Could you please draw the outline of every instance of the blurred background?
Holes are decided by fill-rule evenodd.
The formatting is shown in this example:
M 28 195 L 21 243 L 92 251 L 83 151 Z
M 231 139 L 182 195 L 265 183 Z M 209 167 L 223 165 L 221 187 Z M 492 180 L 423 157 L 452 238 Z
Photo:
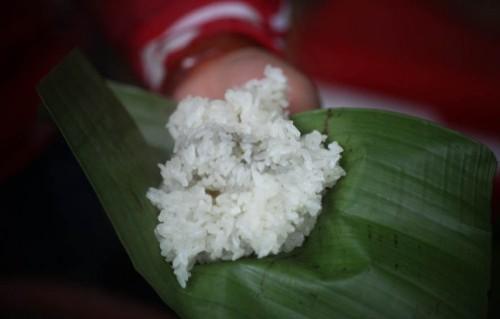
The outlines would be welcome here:
M 38 81 L 74 47 L 80 47 L 104 76 L 120 81 L 140 85 L 120 49 L 112 46 L 102 28 L 102 18 L 95 13 L 96 1 L 33 0 L 2 3 L 0 14 L 2 23 L 0 61 L 4 76 L 1 80 L 2 112 L 0 118 L 0 210 L 3 216 L 0 226 L 0 316 L 6 318 L 83 318 L 100 317 L 117 318 L 166 318 L 174 316 L 132 267 L 95 195 L 67 146 L 40 106 L 35 88 Z M 286 53 L 290 61 L 314 79 L 319 89 L 324 107 L 348 106 L 382 108 L 424 117 L 464 133 L 488 145 L 500 159 L 500 2 L 481 0 L 336 0 L 292 1 L 293 18 Z M 499 221 L 499 179 L 497 174 L 492 220 L 494 232 L 492 286 L 490 294 L 490 318 L 499 318 Z

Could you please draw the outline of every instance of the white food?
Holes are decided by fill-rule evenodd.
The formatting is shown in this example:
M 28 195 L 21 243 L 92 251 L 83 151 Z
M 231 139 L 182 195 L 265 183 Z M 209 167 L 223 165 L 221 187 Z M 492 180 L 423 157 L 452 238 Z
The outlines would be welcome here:
M 280 69 L 268 66 L 265 70 L 265 79 L 251 80 L 240 88 L 230 89 L 225 94 L 225 100 L 212 100 L 200 97 L 189 97 L 181 101 L 166 125 L 175 142 L 174 155 L 165 165 L 159 165 L 163 181 L 159 189 L 151 188 L 147 194 L 148 199 L 160 209 L 159 223 L 155 230 L 162 254 L 172 267 L 180 285 L 185 287 L 194 263 L 221 260 L 233 260 L 253 254 L 260 258 L 299 247 L 313 228 L 321 208 L 321 196 L 325 188 L 333 186 L 345 173 L 339 165 L 342 149 L 335 141 L 325 148 L 322 144 L 327 137 L 316 131 L 302 136 L 287 116 L 287 81 Z

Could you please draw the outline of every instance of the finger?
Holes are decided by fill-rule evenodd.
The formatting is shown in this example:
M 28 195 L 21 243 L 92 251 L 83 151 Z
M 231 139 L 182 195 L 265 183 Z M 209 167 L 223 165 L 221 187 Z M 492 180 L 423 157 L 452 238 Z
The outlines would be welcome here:
M 320 100 L 317 89 L 314 84 L 310 80 L 303 76 L 288 76 L 289 82 L 289 90 L 288 94 L 289 98 L 289 107 L 290 113 L 297 113 L 315 109 L 320 107 Z

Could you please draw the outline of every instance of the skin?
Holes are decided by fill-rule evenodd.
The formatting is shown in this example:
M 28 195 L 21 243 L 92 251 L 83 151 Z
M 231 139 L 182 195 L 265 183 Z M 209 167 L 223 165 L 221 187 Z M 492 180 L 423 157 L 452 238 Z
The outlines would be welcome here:
M 189 95 L 194 95 L 203 96 L 211 98 L 222 98 L 227 88 L 241 85 L 251 79 L 263 77 L 263 71 L 266 65 L 270 65 L 281 68 L 288 79 L 289 87 L 289 100 L 290 104 L 289 109 L 291 113 L 296 113 L 318 108 L 320 104 L 316 88 L 308 78 L 294 67 L 275 56 L 261 49 L 252 47 L 250 48 L 243 48 L 233 51 L 204 63 L 197 67 L 184 78 L 174 89 L 172 94 L 175 99 L 179 100 Z

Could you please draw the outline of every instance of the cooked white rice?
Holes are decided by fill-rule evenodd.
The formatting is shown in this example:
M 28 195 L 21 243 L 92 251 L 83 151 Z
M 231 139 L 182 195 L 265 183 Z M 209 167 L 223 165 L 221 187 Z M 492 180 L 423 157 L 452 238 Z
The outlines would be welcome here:
M 166 126 L 176 142 L 173 157 L 164 165 L 159 164 L 163 181 L 159 189 L 151 188 L 146 195 L 161 211 L 155 233 L 159 241 L 162 255 L 172 266 L 180 286 L 185 287 L 194 263 L 220 260 L 234 260 L 254 253 L 259 258 L 289 250 L 301 245 L 314 226 L 321 207 L 321 196 L 324 188 L 333 186 L 345 173 L 339 165 L 342 149 L 336 142 L 329 144 L 327 149 L 321 145 L 327 137 L 316 131 L 302 136 L 284 112 L 288 105 L 286 97 L 287 81 L 280 69 L 268 66 L 265 70 L 265 79 L 251 80 L 240 88 L 231 89 L 226 92 L 224 100 L 211 100 L 200 97 L 189 97 L 181 101 Z

